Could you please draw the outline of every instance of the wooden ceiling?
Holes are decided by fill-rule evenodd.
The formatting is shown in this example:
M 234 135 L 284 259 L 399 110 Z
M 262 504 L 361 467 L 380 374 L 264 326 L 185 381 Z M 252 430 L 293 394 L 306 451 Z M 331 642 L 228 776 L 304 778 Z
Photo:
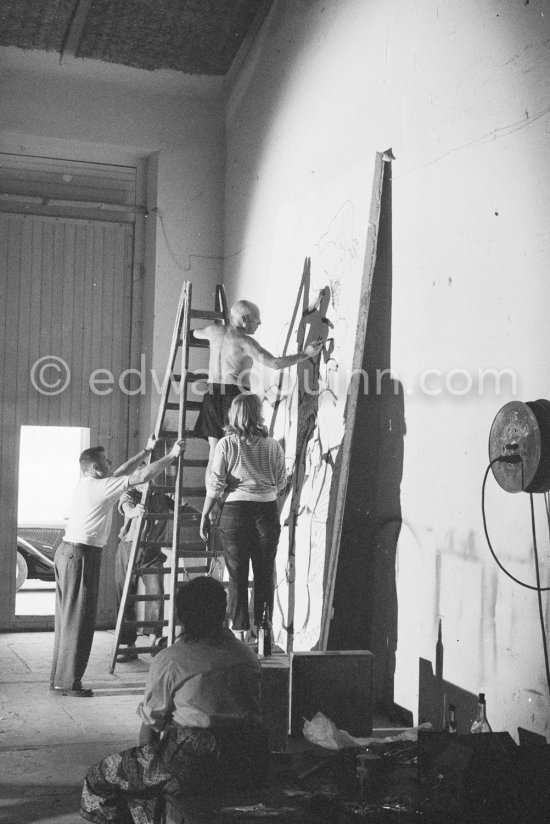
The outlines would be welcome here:
M 18 48 L 58 52 L 62 61 L 74 58 L 88 58 L 147 70 L 166 69 L 191 74 L 225 76 L 238 54 L 252 40 L 274 0 L 0 0 L 0 46 L 14 46 Z

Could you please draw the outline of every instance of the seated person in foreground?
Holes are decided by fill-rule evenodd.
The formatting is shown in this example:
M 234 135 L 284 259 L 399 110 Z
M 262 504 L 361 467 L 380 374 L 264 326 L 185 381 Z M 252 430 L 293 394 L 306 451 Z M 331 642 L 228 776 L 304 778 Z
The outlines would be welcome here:
M 210 793 L 218 789 L 246 788 L 262 783 L 268 760 L 267 735 L 260 722 L 259 710 L 261 669 L 255 654 L 225 627 L 226 595 L 223 585 L 212 578 L 199 577 L 183 585 L 176 596 L 177 615 L 182 625 L 181 637 L 172 646 L 160 652 L 152 661 L 143 698 L 137 709 L 142 722 L 138 746 L 105 758 L 90 769 L 85 779 L 81 803 L 81 816 L 97 824 L 153 824 L 159 820 L 164 793 L 183 796 Z

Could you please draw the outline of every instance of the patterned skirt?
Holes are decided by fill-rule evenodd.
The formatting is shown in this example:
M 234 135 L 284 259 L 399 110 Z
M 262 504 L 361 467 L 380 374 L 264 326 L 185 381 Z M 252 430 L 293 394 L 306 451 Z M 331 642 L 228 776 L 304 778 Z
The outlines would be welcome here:
M 92 767 L 85 778 L 80 811 L 83 818 L 96 824 L 160 824 L 163 818 L 165 792 L 174 795 L 200 795 L 221 788 L 244 788 L 261 784 L 264 779 L 268 757 L 267 737 L 264 729 L 258 725 L 219 730 L 215 729 L 189 728 L 173 724 L 163 735 L 159 742 L 135 747 L 107 757 Z

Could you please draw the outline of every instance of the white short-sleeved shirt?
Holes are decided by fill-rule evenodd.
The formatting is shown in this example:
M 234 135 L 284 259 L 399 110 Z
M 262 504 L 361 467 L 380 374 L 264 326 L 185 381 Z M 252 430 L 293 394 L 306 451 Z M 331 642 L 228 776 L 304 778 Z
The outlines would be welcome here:
M 129 487 L 129 476 L 98 478 L 84 476 L 80 481 L 75 490 L 68 514 L 68 523 L 65 532 L 65 540 L 74 543 L 80 543 L 96 547 L 103 548 L 107 542 L 111 527 L 113 506 L 118 500 L 121 494 Z

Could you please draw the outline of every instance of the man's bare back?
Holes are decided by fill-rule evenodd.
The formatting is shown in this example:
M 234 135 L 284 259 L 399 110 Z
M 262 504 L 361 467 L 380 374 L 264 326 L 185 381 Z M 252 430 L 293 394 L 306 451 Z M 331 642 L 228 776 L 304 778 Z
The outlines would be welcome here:
M 247 301 L 239 301 L 231 307 L 230 323 L 226 325 L 213 324 L 202 329 L 194 330 L 195 338 L 208 340 L 210 345 L 209 370 L 209 383 L 237 385 L 243 389 L 248 389 L 250 385 L 250 373 L 255 360 L 264 366 L 277 370 L 293 365 L 318 354 L 323 345 L 321 341 L 311 344 L 302 352 L 292 355 L 276 357 L 262 347 L 251 336 L 261 324 L 260 313 L 256 305 Z
M 280 370 L 298 363 L 319 354 L 324 342 L 320 340 L 308 345 L 302 352 L 291 355 L 276 357 L 259 345 L 252 336 L 261 324 L 259 308 L 251 302 L 242 300 L 231 306 L 229 324 L 224 325 L 212 324 L 204 328 L 192 331 L 196 339 L 208 340 L 210 348 L 208 372 L 209 388 L 197 420 L 195 432 L 208 439 L 210 448 L 208 464 L 206 471 L 206 482 L 209 477 L 215 448 L 219 439 L 223 434 L 223 427 L 227 422 L 227 411 L 236 392 L 249 390 L 250 386 L 250 373 L 255 361 L 276 370 Z M 231 391 L 223 389 L 227 386 L 239 388 Z
M 250 340 L 247 335 L 230 325 L 213 325 L 200 330 L 208 341 L 210 346 L 208 377 L 209 383 L 224 384 L 233 384 L 245 389 L 249 388 L 250 379 L 249 378 L 254 359 L 251 350 Z

